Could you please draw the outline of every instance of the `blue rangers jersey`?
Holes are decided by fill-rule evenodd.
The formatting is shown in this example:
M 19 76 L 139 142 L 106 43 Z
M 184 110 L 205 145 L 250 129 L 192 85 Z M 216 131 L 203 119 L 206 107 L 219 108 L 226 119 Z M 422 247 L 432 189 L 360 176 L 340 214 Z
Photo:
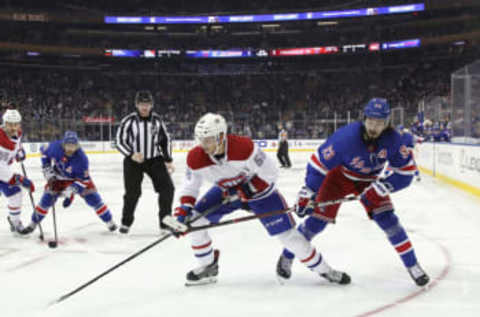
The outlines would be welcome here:
M 84 182 L 89 182 L 90 178 L 88 170 L 89 166 L 88 158 L 82 148 L 79 148 L 72 156 L 68 157 L 64 151 L 61 139 L 50 143 L 47 148 L 41 148 L 42 156 L 41 160 L 42 162 L 42 168 L 54 165 L 53 168 L 56 173 L 59 180 L 71 180 L 73 181 L 78 180 Z
M 371 142 L 366 142 L 363 136 L 365 131 L 363 123 L 359 121 L 348 125 L 338 130 L 323 143 L 311 157 L 307 167 L 306 186 L 317 193 L 327 173 L 334 168 L 341 168 L 343 174 L 350 180 L 371 182 L 377 180 L 385 166 L 388 162 L 393 171 L 391 175 L 381 181 L 385 183 L 390 192 L 398 191 L 408 186 L 411 182 L 416 169 L 412 156 L 411 151 L 404 142 L 401 135 L 394 129 L 387 129 L 375 140 Z

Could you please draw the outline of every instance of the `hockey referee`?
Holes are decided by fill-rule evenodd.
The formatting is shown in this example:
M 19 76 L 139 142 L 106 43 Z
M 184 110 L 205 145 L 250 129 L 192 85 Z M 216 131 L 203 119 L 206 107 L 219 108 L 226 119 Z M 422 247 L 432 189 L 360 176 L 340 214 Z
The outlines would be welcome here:
M 120 232 L 127 235 L 134 220 L 134 213 L 138 200 L 141 195 L 141 185 L 145 173 L 151 178 L 155 190 L 158 194 L 160 230 L 166 229 L 162 223 L 162 218 L 171 213 L 174 194 L 174 186 L 170 174 L 174 172 L 171 154 L 171 142 L 164 123 L 159 115 L 152 111 L 154 101 L 152 95 L 149 91 L 138 91 L 135 97 L 136 111 L 123 118 L 117 131 L 116 142 L 117 149 L 124 155 L 123 170 L 125 190 Z

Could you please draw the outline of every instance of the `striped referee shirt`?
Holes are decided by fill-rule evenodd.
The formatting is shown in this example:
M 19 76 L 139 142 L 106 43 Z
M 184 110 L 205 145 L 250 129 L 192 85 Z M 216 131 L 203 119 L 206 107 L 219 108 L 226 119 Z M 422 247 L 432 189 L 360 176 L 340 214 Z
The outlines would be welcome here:
M 162 156 L 167 163 L 172 161 L 171 155 L 172 151 L 171 140 L 164 123 L 160 116 L 156 113 L 152 111 L 149 117 L 143 118 L 136 111 L 123 118 L 119 127 L 118 128 L 116 138 L 116 148 L 124 155 L 128 157 L 137 152 L 142 153 L 145 160 L 146 160 Z

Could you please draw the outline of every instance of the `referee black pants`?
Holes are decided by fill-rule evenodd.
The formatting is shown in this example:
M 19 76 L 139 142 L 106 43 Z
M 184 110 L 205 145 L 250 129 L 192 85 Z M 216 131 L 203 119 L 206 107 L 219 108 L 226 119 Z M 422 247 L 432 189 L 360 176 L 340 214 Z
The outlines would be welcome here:
M 144 174 L 147 174 L 152 180 L 155 191 L 158 195 L 159 212 L 158 214 L 160 223 L 160 227 L 164 227 L 161 222 L 164 217 L 171 214 L 174 194 L 174 185 L 166 167 L 162 157 L 158 157 L 144 161 L 143 163 L 138 163 L 134 161 L 129 157 L 125 157 L 123 166 L 125 194 L 124 197 L 124 203 L 122 213 L 122 225 L 131 226 L 134 220 L 134 216 L 135 210 L 138 200 L 141 195 L 141 185 L 143 180 Z
M 282 167 L 291 167 L 291 162 L 289 156 L 289 154 L 288 141 L 283 141 L 279 143 L 279 147 L 277 153 L 277 157 Z

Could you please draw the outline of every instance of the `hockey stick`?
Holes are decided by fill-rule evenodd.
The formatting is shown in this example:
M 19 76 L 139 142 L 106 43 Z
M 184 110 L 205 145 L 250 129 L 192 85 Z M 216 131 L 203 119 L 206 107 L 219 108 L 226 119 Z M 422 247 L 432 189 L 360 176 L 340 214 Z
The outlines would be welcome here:
M 286 209 L 273 211 L 261 214 L 246 216 L 228 220 L 217 223 L 213 223 L 211 224 L 194 227 L 190 227 L 185 233 L 186 234 L 197 231 L 205 230 L 213 228 L 235 224 L 252 220 L 257 219 L 261 219 L 270 217 L 293 211 L 291 207 L 290 209 Z M 347 202 L 359 200 L 361 196 L 351 196 L 340 199 L 328 201 L 316 204 L 316 206 L 321 207 Z
M 31 191 L 28 191 L 33 211 L 34 213 L 35 211 L 35 205 L 33 195 Z M 44 235 L 42 227 L 40 223 L 38 224 L 40 233 L 39 237 L 41 241 L 44 241 Z M 21 167 L 23 174 L 25 178 L 28 178 L 26 172 L 26 170 L 24 166 L 23 162 L 20 162 Z
M 54 239 L 53 241 L 49 241 L 48 246 L 51 248 L 56 248 L 58 245 L 58 237 L 57 230 L 56 215 L 55 204 L 53 204 L 52 207 L 52 215 L 54 234 Z
M 148 250 L 152 248 L 161 242 L 171 237 L 177 235 L 173 233 L 169 233 L 163 236 L 120 262 L 78 287 L 72 291 L 63 295 L 57 299 L 53 302 L 49 304 L 49 306 L 60 303 L 75 294 L 79 292 L 90 285 L 94 283 L 106 275 L 140 255 Z M 213 206 L 202 213 L 193 218 L 189 223 L 189 224 L 194 222 L 200 218 L 204 217 L 213 212 L 219 208 L 223 205 L 232 201 L 229 199 L 217 205 Z

